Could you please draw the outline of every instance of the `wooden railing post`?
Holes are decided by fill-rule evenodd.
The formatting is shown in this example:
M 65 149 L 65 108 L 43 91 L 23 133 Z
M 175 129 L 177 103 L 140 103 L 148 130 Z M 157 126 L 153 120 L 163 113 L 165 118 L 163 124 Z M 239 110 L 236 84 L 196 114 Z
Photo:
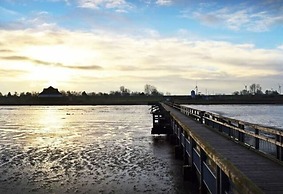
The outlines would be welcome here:
M 245 139 L 244 138 L 245 136 L 243 132 L 239 131 L 238 134 L 238 139 L 239 141 L 244 143 Z M 238 128 L 242 129 L 243 131 L 245 127 L 244 125 L 239 123 L 238 126 Z
M 259 138 L 255 137 L 255 149 L 258 150 L 259 148 Z M 256 127 L 255 130 L 255 135 L 259 135 L 259 131 Z
M 199 117 L 199 121 L 202 125 L 204 123 L 203 120 L 203 116 L 204 118 L 205 111 L 200 111 L 199 113 L 200 119 Z
M 206 191 L 206 187 L 204 183 L 204 173 L 203 169 L 204 167 L 204 163 L 206 160 L 206 155 L 205 153 L 201 148 L 200 153 L 200 169 L 201 167 L 200 172 L 201 170 L 200 175 L 200 194 L 204 194 L 208 193 Z
M 278 146 L 277 144 L 276 148 L 277 154 L 276 155 L 278 160 L 279 160 L 283 161 L 283 146 L 282 148 L 283 142 L 283 136 L 279 135 L 276 135 L 276 141 L 277 141 L 281 143 L 281 146 Z

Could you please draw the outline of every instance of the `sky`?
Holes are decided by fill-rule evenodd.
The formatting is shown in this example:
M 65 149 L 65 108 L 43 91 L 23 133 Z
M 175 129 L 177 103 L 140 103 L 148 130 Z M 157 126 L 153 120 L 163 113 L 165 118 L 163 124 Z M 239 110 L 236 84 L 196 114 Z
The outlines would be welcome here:
M 142 92 L 146 84 L 154 85 L 161 92 L 182 95 L 188 94 L 198 85 L 198 91 L 204 94 L 230 94 L 254 83 L 261 85 L 263 90 L 279 90 L 279 86 L 283 85 L 283 0 L 221 0 L 217 1 L 207 0 L 57 0 L 0 0 L 0 93 L 5 94 L 12 92 L 41 92 L 43 88 L 51 86 L 66 91 L 107 92 L 119 90 L 120 86 L 124 86 L 132 91 Z

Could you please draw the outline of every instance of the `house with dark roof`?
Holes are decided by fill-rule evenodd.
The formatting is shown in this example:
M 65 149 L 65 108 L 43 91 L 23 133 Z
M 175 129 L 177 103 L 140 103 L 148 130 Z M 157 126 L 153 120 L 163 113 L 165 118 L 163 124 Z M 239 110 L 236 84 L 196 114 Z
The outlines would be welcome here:
M 47 88 L 44 88 L 42 92 L 40 93 L 38 97 L 43 98 L 60 98 L 64 96 L 57 90 L 59 89 L 54 88 L 51 86 Z

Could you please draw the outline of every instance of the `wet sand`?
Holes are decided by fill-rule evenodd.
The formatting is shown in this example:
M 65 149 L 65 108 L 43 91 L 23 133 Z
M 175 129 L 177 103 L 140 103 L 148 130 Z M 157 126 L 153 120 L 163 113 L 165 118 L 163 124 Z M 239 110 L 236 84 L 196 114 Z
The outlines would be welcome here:
M 59 110 L 53 107 L 51 111 L 52 115 L 64 120 L 65 125 L 60 125 L 58 130 L 58 122 L 49 121 L 48 130 L 45 134 L 38 131 L 47 126 L 34 127 L 38 121 L 32 117 L 38 113 L 18 119 L 30 119 L 23 123 L 19 121 L 17 125 L 9 125 L 9 121 L 0 120 L 2 124 L 0 134 L 2 140 L 0 144 L 0 193 L 77 193 L 171 193 L 191 193 L 189 182 L 184 182 L 181 175 L 183 162 L 174 159 L 173 148 L 166 142 L 165 137 L 154 137 L 150 135 L 151 123 L 151 116 L 147 113 L 148 106 L 124 107 L 115 107 L 103 108 L 83 107 L 76 109 L 63 108 Z M 38 129 L 32 131 L 29 127 Z M 108 118 L 112 115 L 111 120 Z

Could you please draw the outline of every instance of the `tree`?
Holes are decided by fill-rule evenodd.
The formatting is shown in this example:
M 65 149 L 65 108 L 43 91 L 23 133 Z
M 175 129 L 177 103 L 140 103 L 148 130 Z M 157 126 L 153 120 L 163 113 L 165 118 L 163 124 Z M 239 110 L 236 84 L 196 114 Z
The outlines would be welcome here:
M 234 91 L 232 95 L 239 95 L 241 93 L 239 91 L 235 91 L 235 93 Z
M 120 86 L 120 91 L 122 96 L 129 96 L 130 94 L 130 90 L 124 87 L 125 86 Z
M 274 95 L 279 95 L 279 93 L 275 90 L 276 91 L 270 90 L 266 90 L 265 93 L 267 95 L 271 95 L 276 96 Z
M 250 94 L 248 90 L 244 89 L 245 90 L 240 91 L 240 95 L 249 95 Z
M 252 95 L 256 95 L 263 94 L 262 89 L 260 85 L 261 84 L 257 84 L 253 83 L 255 84 L 250 85 L 250 92 Z
M 157 88 L 154 86 L 147 84 L 146 84 L 144 88 L 144 93 L 147 95 L 162 95 L 162 93 L 158 92 Z

